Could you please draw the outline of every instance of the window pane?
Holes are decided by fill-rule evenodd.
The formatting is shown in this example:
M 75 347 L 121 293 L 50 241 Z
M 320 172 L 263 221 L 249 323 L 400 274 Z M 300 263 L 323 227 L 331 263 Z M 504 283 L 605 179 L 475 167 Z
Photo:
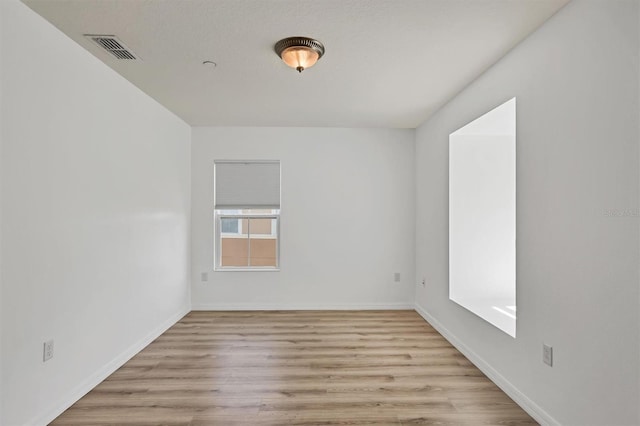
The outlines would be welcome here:
M 274 224 L 275 220 L 270 218 L 251 218 L 250 221 L 250 232 L 252 237 L 257 236 L 262 237 L 262 236 L 275 234 Z
M 221 232 L 224 233 L 236 234 L 234 235 L 221 235 L 220 247 L 221 249 L 221 266 L 248 266 L 249 243 L 248 236 L 239 234 L 239 219 L 235 218 L 221 218 Z
M 221 266 L 248 266 L 248 241 L 247 237 L 239 238 L 221 237 Z
M 221 221 L 221 232 L 224 233 L 239 233 L 238 219 L 232 218 L 222 218 Z
M 276 257 L 277 253 L 277 239 L 276 220 L 269 218 L 253 218 L 249 220 L 250 240 L 249 238 L 251 258 L 250 261 L 250 266 L 266 266 L 277 267 Z

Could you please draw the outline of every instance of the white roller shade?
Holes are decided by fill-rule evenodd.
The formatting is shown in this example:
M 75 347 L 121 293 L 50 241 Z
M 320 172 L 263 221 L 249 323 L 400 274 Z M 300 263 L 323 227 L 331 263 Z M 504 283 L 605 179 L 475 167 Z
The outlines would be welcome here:
M 280 161 L 248 161 L 244 162 L 234 161 L 215 161 L 215 209 L 247 209 L 251 208 L 270 209 L 280 209 Z

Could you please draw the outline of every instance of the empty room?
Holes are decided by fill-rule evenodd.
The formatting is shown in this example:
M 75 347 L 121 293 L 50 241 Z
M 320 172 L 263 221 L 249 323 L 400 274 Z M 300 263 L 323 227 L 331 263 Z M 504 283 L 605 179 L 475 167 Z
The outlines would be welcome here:
M 0 0 L 0 425 L 529 425 L 640 426 L 640 0 Z

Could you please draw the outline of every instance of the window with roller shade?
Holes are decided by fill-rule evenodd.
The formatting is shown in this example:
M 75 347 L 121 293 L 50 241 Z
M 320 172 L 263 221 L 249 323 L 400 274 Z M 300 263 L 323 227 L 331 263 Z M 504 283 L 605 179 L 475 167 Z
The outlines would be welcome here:
M 216 270 L 279 270 L 280 178 L 280 161 L 247 160 L 237 161 L 225 161 L 219 160 L 214 162 L 214 219 L 215 235 L 214 262 Z

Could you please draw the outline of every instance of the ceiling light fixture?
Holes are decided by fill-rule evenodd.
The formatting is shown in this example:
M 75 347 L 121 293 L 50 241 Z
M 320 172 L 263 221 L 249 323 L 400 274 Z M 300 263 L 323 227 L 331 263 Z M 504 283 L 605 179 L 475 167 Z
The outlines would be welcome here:
M 275 51 L 285 64 L 292 68 L 296 69 L 300 73 L 304 70 L 314 65 L 323 55 L 325 51 L 323 44 L 316 40 L 306 37 L 288 37 L 277 42 L 274 47 Z

